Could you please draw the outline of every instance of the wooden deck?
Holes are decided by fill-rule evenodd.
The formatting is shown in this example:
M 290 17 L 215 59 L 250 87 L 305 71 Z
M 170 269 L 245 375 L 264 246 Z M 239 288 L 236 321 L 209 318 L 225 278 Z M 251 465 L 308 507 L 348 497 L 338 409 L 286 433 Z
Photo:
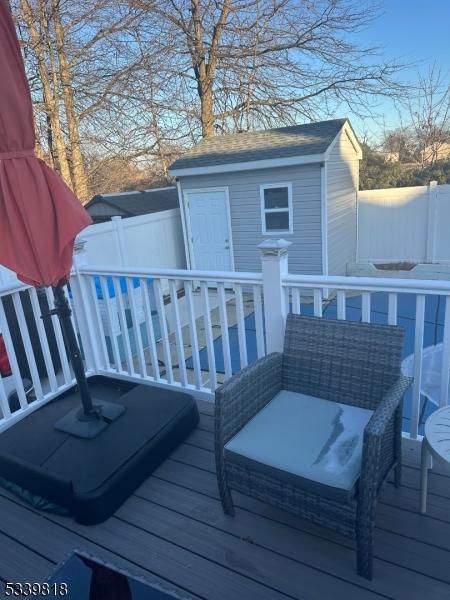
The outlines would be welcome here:
M 404 467 L 404 486 L 398 491 L 389 483 L 379 506 L 377 519 L 375 577 L 371 583 L 355 575 L 355 553 L 351 541 L 236 493 L 237 514 L 234 519 L 223 515 L 218 497 L 214 471 L 212 406 L 201 402 L 201 422 L 198 428 L 138 490 L 111 519 L 95 527 L 79 526 L 70 519 L 39 513 L 5 492 L 0 492 L 0 579 L 4 581 L 42 581 L 73 548 L 83 549 L 150 581 L 166 582 L 169 587 L 196 599 L 219 600 L 279 600 L 289 598 L 311 600 L 374 600 L 378 598 L 450 600 L 450 478 L 435 474 L 430 477 L 429 513 L 426 517 L 418 514 L 418 469 Z

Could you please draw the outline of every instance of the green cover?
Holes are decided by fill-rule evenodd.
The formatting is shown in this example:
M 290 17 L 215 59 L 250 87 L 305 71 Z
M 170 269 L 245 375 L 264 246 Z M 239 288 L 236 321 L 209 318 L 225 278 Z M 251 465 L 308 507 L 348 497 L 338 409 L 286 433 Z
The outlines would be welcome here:
M 1 487 L 11 492 L 18 497 L 35 508 L 47 512 L 63 516 L 70 516 L 71 512 L 67 509 L 55 504 L 40 496 L 32 493 L 28 490 L 3 478 L 0 477 L 0 487 Z

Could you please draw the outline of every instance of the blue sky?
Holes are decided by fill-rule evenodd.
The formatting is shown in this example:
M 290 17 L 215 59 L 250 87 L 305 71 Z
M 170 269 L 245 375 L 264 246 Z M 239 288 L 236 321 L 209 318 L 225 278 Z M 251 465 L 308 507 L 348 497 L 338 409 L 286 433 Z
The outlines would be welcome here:
M 380 17 L 369 25 L 358 37 L 361 42 L 366 45 L 378 45 L 384 47 L 384 56 L 388 59 L 398 58 L 405 63 L 420 61 L 421 64 L 402 73 L 400 78 L 412 82 L 417 81 L 418 69 L 425 72 L 428 66 L 434 62 L 447 74 L 447 79 L 450 83 L 450 0 L 383 0 L 382 5 L 382 13 Z M 382 101 L 378 112 L 383 113 L 385 123 L 387 128 L 394 128 L 399 122 L 398 113 L 391 101 Z M 359 118 L 351 118 L 360 135 L 365 131 L 371 135 L 375 136 L 379 134 L 381 126 L 366 119 L 363 123 Z

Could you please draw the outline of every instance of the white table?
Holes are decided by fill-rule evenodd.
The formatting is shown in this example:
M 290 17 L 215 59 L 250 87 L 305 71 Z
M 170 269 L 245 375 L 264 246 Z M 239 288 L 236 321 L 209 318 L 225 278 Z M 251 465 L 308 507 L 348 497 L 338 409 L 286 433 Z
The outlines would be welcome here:
M 425 424 L 425 428 L 424 437 L 422 442 L 421 463 L 421 488 L 420 513 L 424 515 L 426 511 L 428 472 L 429 455 L 450 465 L 450 406 L 446 406 L 438 410 L 429 416 Z

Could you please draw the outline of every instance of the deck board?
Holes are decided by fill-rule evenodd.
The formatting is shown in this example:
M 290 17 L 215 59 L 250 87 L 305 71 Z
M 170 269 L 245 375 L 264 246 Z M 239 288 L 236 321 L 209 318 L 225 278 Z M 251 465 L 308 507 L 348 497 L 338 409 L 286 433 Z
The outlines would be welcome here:
M 148 580 L 166 585 L 197 600 L 281 600 L 288 598 L 303 600 L 375 600 L 379 598 L 405 599 L 450 600 L 450 478 L 435 473 L 430 476 L 429 512 L 425 517 L 417 514 L 419 474 L 417 469 L 404 467 L 404 487 L 399 490 L 388 484 L 379 504 L 376 525 L 374 580 L 370 583 L 356 575 L 354 543 L 346 538 L 240 494 L 235 494 L 236 518 L 223 515 L 216 486 L 213 447 L 213 405 L 200 401 L 201 418 L 199 426 L 188 438 L 107 522 L 91 527 L 79 525 L 69 519 L 38 512 L 7 492 L 0 491 L 0 580 L 42 580 L 73 548 L 83 549 Z
M 1 566 L 0 571 L 0 578 L 4 583 L 18 581 L 42 581 L 46 576 L 54 567 L 54 562 L 51 561 L 25 546 L 16 541 L 13 537 L 2 534 L 0 534 L 0 562 Z

